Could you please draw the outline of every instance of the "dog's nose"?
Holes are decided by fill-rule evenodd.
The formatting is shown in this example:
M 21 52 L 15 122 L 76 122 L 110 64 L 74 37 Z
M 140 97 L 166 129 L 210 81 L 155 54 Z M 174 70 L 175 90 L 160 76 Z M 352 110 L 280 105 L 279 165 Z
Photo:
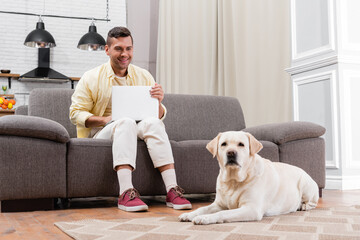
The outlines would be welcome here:
M 236 158 L 237 158 L 237 154 L 236 151 L 229 150 L 226 154 L 227 156 L 227 160 L 226 165 L 238 165 Z
M 234 158 L 236 156 L 236 152 L 234 151 L 228 151 L 227 153 L 227 157 L 232 158 Z

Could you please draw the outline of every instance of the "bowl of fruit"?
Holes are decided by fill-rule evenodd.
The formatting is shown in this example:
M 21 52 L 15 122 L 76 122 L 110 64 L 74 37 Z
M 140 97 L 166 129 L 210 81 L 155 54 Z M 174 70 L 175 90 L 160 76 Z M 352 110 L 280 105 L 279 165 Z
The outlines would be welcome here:
M 15 104 L 16 104 L 16 103 L 15 99 L 8 99 L 5 97 L 0 97 L 0 108 L 3 109 L 13 109 Z

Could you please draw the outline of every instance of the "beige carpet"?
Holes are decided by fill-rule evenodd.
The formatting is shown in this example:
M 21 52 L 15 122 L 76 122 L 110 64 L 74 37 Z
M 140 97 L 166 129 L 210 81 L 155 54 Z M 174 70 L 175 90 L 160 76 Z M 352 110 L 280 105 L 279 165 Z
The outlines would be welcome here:
M 267 217 L 258 222 L 243 222 L 208 225 L 194 225 L 188 222 L 178 222 L 176 217 L 141 218 L 106 220 L 88 219 L 72 222 L 59 222 L 55 223 L 56 226 L 74 239 L 85 240 L 102 239 L 131 239 L 154 240 L 179 240 L 186 239 L 207 240 L 211 239 L 242 240 L 281 240 L 288 239 L 311 240 L 360 240 L 360 206 L 355 206 L 351 207 L 319 208 L 305 212 L 297 212 L 290 214 L 273 217 Z

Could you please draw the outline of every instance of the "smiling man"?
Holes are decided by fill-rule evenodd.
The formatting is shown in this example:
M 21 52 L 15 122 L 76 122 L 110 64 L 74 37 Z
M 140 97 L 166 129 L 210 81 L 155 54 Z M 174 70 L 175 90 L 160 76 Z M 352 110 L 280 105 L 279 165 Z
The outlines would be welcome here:
M 166 110 L 162 103 L 164 95 L 161 85 L 157 84 L 148 71 L 131 64 L 133 56 L 133 39 L 129 30 L 124 27 L 115 27 L 109 31 L 105 51 L 110 58 L 108 62 L 97 67 L 85 73 L 80 80 L 72 97 L 72 104 L 70 108 L 70 121 L 77 126 L 77 134 L 79 138 L 112 139 L 113 148 L 113 168 L 117 173 L 120 189 L 118 204 L 119 209 L 126 211 L 144 211 L 149 208 L 140 198 L 138 191 L 132 186 L 132 172 L 136 167 L 137 138 L 141 139 L 146 142 L 150 156 L 154 165 L 161 173 L 167 192 L 166 205 L 175 209 L 191 209 L 191 203 L 183 197 L 183 190 L 177 184 L 173 157 L 170 143 L 162 121 L 165 117 Z M 159 101 L 159 118 L 146 118 L 138 123 L 131 119 L 124 118 L 111 122 L 111 110 L 112 86 L 152 86 L 150 94 Z

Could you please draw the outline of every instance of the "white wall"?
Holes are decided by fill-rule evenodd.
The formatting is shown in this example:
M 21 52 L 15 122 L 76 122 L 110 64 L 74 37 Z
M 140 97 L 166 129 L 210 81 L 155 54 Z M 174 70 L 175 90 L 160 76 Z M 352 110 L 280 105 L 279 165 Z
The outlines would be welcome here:
M 292 75 L 293 85 L 294 119 L 315 122 L 327 128 L 324 136 L 326 147 L 326 189 L 360 189 L 360 150 L 358 146 L 360 142 L 360 134 L 359 130 L 360 112 L 358 107 L 360 86 L 360 30 L 358 26 L 359 20 L 360 0 L 292 0 L 292 67 L 287 71 Z
M 156 77 L 156 68 L 157 46 L 158 30 L 159 0 L 127 0 L 127 19 L 128 27 L 132 33 L 134 40 L 134 53 L 133 64 L 144 68 L 150 71 L 154 78 Z
M 329 40 L 328 36 L 329 32 L 328 25 L 328 19 L 327 15 L 328 11 L 328 6 L 326 0 L 304 0 L 300 1 L 296 1 L 296 25 L 296 36 L 297 48 L 298 52 L 304 52 L 325 46 L 329 44 Z
M 88 32 L 89 25 L 91 24 L 91 20 L 81 20 L 44 17 L 45 29 L 51 33 L 55 40 L 57 47 L 50 49 L 50 67 L 55 70 L 69 77 L 81 77 L 84 72 L 107 61 L 108 57 L 104 51 L 94 52 L 90 52 L 78 49 L 77 46 L 78 42 L 83 35 Z M 36 23 L 39 17 L 33 16 L 17 15 L 0 13 L 0 69 L 10 69 L 12 73 L 19 74 L 23 74 L 37 67 L 38 49 L 24 46 L 24 41 L 28 33 L 35 29 Z M 106 0 L 89 1 L 81 0 L 74 1 L 68 0 L 57 1 L 55 0 L 34 0 L 30 1 L 24 0 L 10 1 L 0 0 L 1 11 L 25 12 L 39 14 L 57 15 L 96 18 L 106 18 Z M 100 21 L 96 23 L 98 33 L 106 39 L 107 33 L 112 27 L 119 26 L 126 26 L 126 0 L 109 0 L 109 16 L 110 22 L 104 22 Z M 70 83 L 64 84 L 30 83 L 23 83 L 13 80 L 11 93 L 19 93 L 28 92 L 32 89 L 38 87 L 70 87 Z M 7 79 L 0 77 L 0 85 L 7 84 Z M 15 97 L 23 99 L 20 95 Z

